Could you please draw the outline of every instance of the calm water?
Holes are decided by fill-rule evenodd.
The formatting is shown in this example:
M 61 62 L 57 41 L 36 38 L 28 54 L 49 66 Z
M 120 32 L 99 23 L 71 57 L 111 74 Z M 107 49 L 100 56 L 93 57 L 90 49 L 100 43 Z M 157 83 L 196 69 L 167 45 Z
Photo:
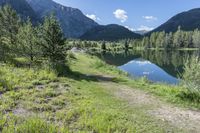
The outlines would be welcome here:
M 186 58 L 191 58 L 193 54 L 195 56 L 200 56 L 200 52 L 198 51 L 163 51 L 147 50 L 145 51 L 134 51 L 115 53 L 105 52 L 107 53 L 94 53 L 98 56 L 104 60 L 108 63 L 112 65 L 118 66 L 118 68 L 124 71 L 129 73 L 132 77 L 145 77 L 151 81 L 156 82 L 162 82 L 170 84 L 176 84 L 178 83 L 182 73 L 184 72 L 183 68 Z
M 166 72 L 161 68 L 155 64 L 147 60 L 141 59 L 143 58 L 137 58 L 139 59 L 135 59 L 121 66 L 119 66 L 120 69 L 127 72 L 132 76 L 135 77 L 145 77 L 151 81 L 156 82 L 163 82 L 171 84 L 176 84 L 178 83 L 178 79 L 175 77 L 174 77 Z

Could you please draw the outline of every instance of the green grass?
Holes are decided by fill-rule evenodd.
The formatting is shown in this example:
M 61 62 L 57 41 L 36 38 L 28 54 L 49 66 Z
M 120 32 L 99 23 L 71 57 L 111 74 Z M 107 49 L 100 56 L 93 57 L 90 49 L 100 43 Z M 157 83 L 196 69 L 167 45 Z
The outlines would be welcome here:
M 151 84 L 144 80 L 135 81 L 127 78 L 127 74 L 122 72 L 114 67 L 106 64 L 96 57 L 85 54 L 77 54 L 68 62 L 72 72 L 71 72 L 65 77 L 58 77 L 52 72 L 48 70 L 39 68 L 18 68 L 6 65 L 0 66 L 0 86 L 1 90 L 0 97 L 0 132 L 34 133 L 35 132 L 63 133 L 72 132 L 86 132 L 110 133 L 117 132 L 121 133 L 148 132 L 165 132 L 171 130 L 178 132 L 179 130 L 165 122 L 156 119 L 146 114 L 144 108 L 135 106 L 131 107 L 125 102 L 113 96 L 111 92 L 99 84 L 96 79 L 90 77 L 87 75 L 110 75 L 116 77 L 114 81 L 119 84 L 125 84 L 132 87 L 145 90 L 159 96 L 169 102 L 187 106 L 188 107 L 200 107 L 195 103 L 185 101 L 178 96 L 183 91 L 181 87 L 176 87 L 172 86 Z
M 88 73 L 92 73 L 110 75 L 117 77 L 115 80 L 120 84 L 124 84 L 132 87 L 137 89 L 141 89 L 150 92 L 156 96 L 160 97 L 161 99 L 174 104 L 184 107 L 192 108 L 196 109 L 200 109 L 200 103 L 196 101 L 194 101 L 188 98 L 184 97 L 184 93 L 187 93 L 187 89 L 180 85 L 178 86 L 163 84 L 154 84 L 149 82 L 145 79 L 137 79 L 133 80 L 127 77 L 127 74 L 119 70 L 113 66 L 107 65 L 107 64 L 96 57 L 92 56 L 84 55 L 79 55 L 79 58 L 76 63 L 74 63 L 72 68 L 73 68 L 80 71 L 81 72 Z M 86 66 L 89 66 L 90 69 L 86 69 L 89 68 Z M 85 62 L 83 63 L 80 62 Z
M 7 91 L 14 90 L 22 88 L 31 88 L 34 86 L 32 85 L 42 84 L 49 81 L 49 80 L 53 80 L 56 79 L 56 75 L 53 73 L 47 70 L 38 69 L 20 68 L 16 68 L 11 66 L 3 65 L 5 66 L 0 66 L 0 71 L 1 75 L 0 80 L 0 93 L 6 92 Z

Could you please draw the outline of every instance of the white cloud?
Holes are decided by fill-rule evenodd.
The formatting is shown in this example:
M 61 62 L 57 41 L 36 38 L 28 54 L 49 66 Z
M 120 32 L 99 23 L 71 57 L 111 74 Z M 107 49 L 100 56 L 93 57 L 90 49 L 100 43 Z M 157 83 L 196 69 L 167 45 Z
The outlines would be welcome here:
M 87 17 L 95 21 L 100 21 L 100 17 L 99 19 L 96 15 L 92 14 L 86 14 Z
M 137 31 L 141 31 L 145 30 L 146 31 L 150 31 L 154 29 L 153 27 L 150 27 L 142 25 L 138 28 L 134 30 Z
M 127 26 L 124 27 L 130 30 L 130 31 L 134 31 L 135 30 L 131 27 Z
M 118 19 L 123 23 L 128 19 L 127 12 L 126 11 L 121 9 L 118 9 L 114 12 L 113 13 L 117 19 Z
M 143 16 L 143 20 L 144 19 L 147 21 L 156 21 L 157 19 L 157 17 L 151 16 Z

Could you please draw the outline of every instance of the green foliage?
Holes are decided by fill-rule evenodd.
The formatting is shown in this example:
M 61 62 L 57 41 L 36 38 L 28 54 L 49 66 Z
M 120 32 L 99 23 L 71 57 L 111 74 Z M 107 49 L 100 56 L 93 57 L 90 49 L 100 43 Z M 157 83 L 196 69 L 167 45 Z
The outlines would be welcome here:
M 16 36 L 19 28 L 20 22 L 20 20 L 16 12 L 8 5 L 5 6 L 0 8 L 0 59 L 5 61 L 7 57 L 14 56 L 14 54 L 16 51 Z
M 66 58 L 65 42 L 64 35 L 58 22 L 55 16 L 51 15 L 51 16 L 45 18 L 43 25 L 40 26 L 40 45 L 42 50 L 41 50 L 43 57 L 47 58 L 48 60 L 48 62 L 51 68 L 55 70 L 58 75 L 61 75 L 66 74 L 67 68 L 65 60 Z
M 56 16 L 51 15 L 51 16 L 45 18 L 44 22 L 41 28 L 41 44 L 40 44 L 42 48 L 42 52 L 44 56 L 48 58 L 50 62 L 54 63 L 55 62 L 63 62 L 65 59 L 65 48 L 64 50 L 65 41 L 63 33 L 59 24 L 55 17 Z
M 52 62 L 48 63 L 50 64 L 50 68 L 54 70 L 53 71 L 58 75 L 56 76 L 67 76 L 67 75 L 70 71 L 68 66 L 64 63 L 60 62 L 62 63 L 58 62 L 50 63 Z
M 195 57 L 191 58 L 192 59 L 186 61 L 184 69 L 185 71 L 184 75 L 183 73 L 184 84 L 188 91 L 186 93 L 187 97 L 188 97 L 193 100 L 199 101 L 200 103 L 200 77 L 199 79 L 200 75 L 200 63 L 199 59 L 200 58 Z
M 66 56 L 66 50 L 74 46 L 84 48 L 97 47 L 107 51 L 113 49 L 117 51 L 124 48 L 128 49 L 130 45 L 135 47 L 140 46 L 141 40 L 132 40 L 128 43 L 124 44 L 124 40 L 112 43 L 104 41 L 100 43 L 86 41 L 82 42 L 81 40 L 69 42 L 65 41 L 61 28 L 54 16 L 46 17 L 44 23 L 38 27 L 33 27 L 29 20 L 20 26 L 20 21 L 16 13 L 8 6 L 0 8 L 0 45 L 1 59 L 7 61 L 9 56 L 13 56 L 18 54 L 17 58 L 12 58 L 12 62 L 16 67 L 11 66 L 7 64 L 0 66 L 0 132 L 32 133 L 37 132 L 47 132 L 54 133 L 86 131 L 87 132 L 133 132 L 162 131 L 164 123 L 161 124 L 157 121 L 145 114 L 143 109 L 139 107 L 131 108 L 123 101 L 121 101 L 113 96 L 109 89 L 114 87 L 106 83 L 100 84 L 96 79 L 100 74 L 99 78 L 104 79 L 104 75 L 112 75 L 111 79 L 120 85 L 127 85 L 147 90 L 168 100 L 177 103 L 181 101 L 184 105 L 186 101 L 178 99 L 181 91 L 179 87 L 174 87 L 162 85 L 151 85 L 146 79 L 134 80 L 128 79 L 126 74 L 112 66 L 110 66 L 96 57 L 85 54 L 77 54 L 69 53 L 67 58 L 71 59 L 70 66 L 72 70 L 68 78 L 66 75 L 68 71 L 65 60 Z M 152 37 L 145 37 L 142 41 L 142 46 L 149 48 L 152 47 L 160 48 L 168 46 L 172 43 L 174 34 L 167 34 L 165 32 L 152 34 Z M 177 46 L 183 47 L 182 45 L 192 46 L 192 42 L 199 35 L 190 36 L 186 33 L 179 30 L 176 37 L 182 37 L 181 42 L 177 41 Z M 199 87 L 199 73 L 192 77 L 193 73 L 189 74 L 185 74 L 187 81 L 191 81 L 194 85 Z M 28 68 L 19 66 L 26 66 L 29 62 L 33 63 L 36 60 L 43 62 L 42 67 Z M 192 106 L 199 107 L 199 100 L 194 102 L 188 102 L 188 106 Z M 197 66 L 190 66 L 185 70 L 190 69 L 199 70 L 199 65 Z M 194 88 L 189 90 L 190 94 L 198 94 Z M 89 78 L 88 74 L 94 74 L 94 77 Z M 174 63 L 178 60 L 175 54 Z M 65 77 L 56 77 L 59 75 L 65 75 Z M 188 39 L 183 41 L 183 37 Z M 48 66 L 54 70 L 53 72 Z M 105 80 L 109 80 L 108 76 Z M 124 45 L 121 46 L 122 41 Z M 189 97 L 192 95 L 186 95 Z
M 22 57 L 20 58 L 14 58 L 10 60 L 10 64 L 16 67 L 30 67 L 31 63 L 32 63 L 31 60 L 30 60 L 27 58 Z
M 173 46 L 177 48 L 182 47 L 183 43 L 183 35 L 180 27 L 179 27 L 177 32 L 174 34 L 174 38 L 173 43 L 175 45 Z
M 127 50 L 129 49 L 129 44 L 128 40 L 125 40 L 124 46 L 126 51 Z
M 146 48 L 157 48 L 155 49 L 166 48 L 200 48 L 200 31 L 197 29 L 193 31 L 182 31 L 180 26 L 177 31 L 173 33 L 172 32 L 168 33 L 162 32 L 156 32 L 150 33 L 152 34 L 148 36 L 144 36 L 143 39 L 137 40 L 131 40 L 131 45 L 132 43 L 133 48 L 141 47 Z
M 31 22 L 30 21 L 29 19 L 27 22 L 22 25 L 19 29 L 17 36 L 18 49 L 21 56 L 26 57 L 31 61 L 33 62 L 36 57 L 38 57 L 40 52 L 39 49 L 40 48 L 38 44 L 37 46 L 39 38 L 37 36 L 36 28 L 33 27 Z
M 0 93 L 2 93 L 8 91 L 15 90 L 21 88 L 32 88 L 33 85 L 36 78 L 37 79 L 42 81 L 46 81 L 55 79 L 56 75 L 52 72 L 48 72 L 50 71 L 43 69 L 45 70 L 33 69 L 29 70 L 28 68 L 18 68 L 7 66 L 0 66 L 0 89 L 1 87 Z
M 101 47 L 101 49 L 105 51 L 106 49 L 106 43 L 107 42 L 103 41 Z
M 13 90 L 2 93 L 0 100 L 0 132 L 11 132 L 15 129 L 16 132 L 31 132 L 35 131 L 42 132 L 58 132 L 62 133 L 69 132 L 150 132 L 159 131 L 167 129 L 167 124 L 146 115 L 143 106 L 130 108 L 127 103 L 116 98 L 111 92 L 115 90 L 115 87 L 107 81 L 102 83 L 92 79 L 89 79 L 83 75 L 89 74 L 98 75 L 110 75 L 117 77 L 114 84 L 124 87 L 124 84 L 134 88 L 143 89 L 175 103 L 179 102 L 184 105 L 186 102 L 178 97 L 178 95 L 182 90 L 183 88 L 163 85 L 153 84 L 146 81 L 146 79 L 134 80 L 128 79 L 125 74 L 114 67 L 107 64 L 96 57 L 85 54 L 76 54 L 73 55 L 77 58 L 71 61 L 70 64 L 72 70 L 77 72 L 75 79 L 70 74 L 70 78 L 66 77 L 57 77 L 54 73 L 44 70 L 39 69 L 35 70 L 32 68 L 28 69 L 22 68 L 15 68 L 7 66 L 0 68 L 3 73 L 3 79 L 12 79 L 17 86 L 19 86 L 17 90 Z M 194 106 L 195 102 L 188 102 L 188 106 Z M 11 111 L 10 115 L 7 114 Z M 18 78 L 20 80 L 16 82 Z M 82 76 L 77 76 L 79 74 Z
M 193 38 L 194 47 L 196 47 L 200 48 L 200 31 L 196 29 L 193 33 L 192 40 Z

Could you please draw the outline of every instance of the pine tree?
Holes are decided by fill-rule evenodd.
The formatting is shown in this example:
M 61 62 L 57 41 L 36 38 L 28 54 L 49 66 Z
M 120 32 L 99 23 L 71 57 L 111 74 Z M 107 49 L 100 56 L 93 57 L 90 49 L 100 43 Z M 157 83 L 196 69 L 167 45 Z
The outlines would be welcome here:
M 173 43 L 173 35 L 171 31 L 169 34 L 166 34 L 165 39 L 165 48 L 171 48 L 171 46 Z
M 174 40 L 173 41 L 174 47 L 179 48 L 184 46 L 183 43 L 183 33 L 180 26 L 179 25 L 178 30 L 174 35 Z
M 165 32 L 164 31 L 159 33 L 157 38 L 156 41 L 156 47 L 159 48 L 163 48 L 165 44 L 164 45 L 165 41 Z
M 20 19 L 16 12 L 8 5 L 6 5 L 0 8 L 0 52 L 1 56 L 0 57 L 5 59 L 6 58 L 9 56 L 14 55 L 16 51 L 16 37 L 18 30 L 20 26 Z
M 185 48 L 189 48 L 192 47 L 192 32 L 184 32 L 183 41 L 184 46 Z
M 150 43 L 151 47 L 155 47 L 154 48 L 156 47 L 157 33 L 155 32 L 151 34 L 150 39 Z
M 66 56 L 65 53 L 64 47 L 65 43 L 64 35 L 59 24 L 54 15 L 52 15 L 50 16 L 45 18 L 44 22 L 41 28 L 41 44 L 43 56 L 48 58 L 50 62 L 55 64 L 58 63 L 63 63 L 63 60 L 64 62 Z
M 36 56 L 37 57 L 39 54 L 39 46 L 37 45 L 38 41 L 36 30 L 32 25 L 32 22 L 31 24 L 30 19 L 28 19 L 28 21 L 22 26 L 21 26 L 17 35 L 18 48 L 19 50 L 20 55 L 24 56 L 28 58 L 33 62 Z
M 125 50 L 128 50 L 129 48 L 129 44 L 128 40 L 125 40 L 124 46 L 125 44 Z
M 52 69 L 56 72 L 58 76 L 66 76 L 67 72 L 68 72 L 68 68 L 66 65 L 66 57 L 65 40 L 64 35 L 61 29 L 60 25 L 54 15 L 53 14 L 45 18 L 43 25 L 40 25 L 40 30 L 39 34 L 40 40 L 40 44 L 42 52 L 43 57 L 47 58 L 51 69 Z
M 150 48 L 151 46 L 150 47 L 149 37 L 144 37 L 142 41 L 142 46 L 146 48 Z
M 180 42 L 180 33 L 179 35 L 180 31 L 179 33 L 178 31 L 174 33 L 173 42 L 173 47 L 177 48 L 179 46 Z
M 106 45 L 105 41 L 103 41 L 101 47 L 101 48 L 104 52 L 106 49 Z
M 194 47 L 199 48 L 200 48 L 200 32 L 197 28 L 196 30 L 194 30 L 192 38 L 193 40 Z

